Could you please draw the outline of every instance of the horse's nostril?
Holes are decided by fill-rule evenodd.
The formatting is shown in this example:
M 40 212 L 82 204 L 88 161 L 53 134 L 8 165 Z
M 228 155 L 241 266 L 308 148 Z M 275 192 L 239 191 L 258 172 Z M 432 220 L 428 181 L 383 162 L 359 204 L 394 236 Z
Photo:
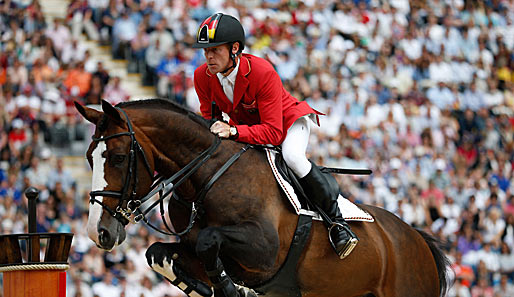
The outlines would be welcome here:
M 106 246 L 109 244 L 110 240 L 110 235 L 108 231 L 104 228 L 100 228 L 99 231 L 99 241 L 102 246 Z

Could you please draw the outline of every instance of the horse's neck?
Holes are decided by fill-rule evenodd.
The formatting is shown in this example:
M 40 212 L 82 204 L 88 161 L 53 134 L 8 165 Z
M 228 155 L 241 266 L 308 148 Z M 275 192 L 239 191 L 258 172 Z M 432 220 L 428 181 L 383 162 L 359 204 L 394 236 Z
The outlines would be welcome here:
M 196 157 L 211 146 L 214 141 L 214 137 L 209 130 L 185 116 L 178 115 L 174 115 L 167 118 L 166 122 L 159 124 L 157 121 L 158 128 L 153 127 L 145 129 L 143 128 L 145 134 L 151 142 L 154 158 L 155 170 L 164 176 L 169 177 L 188 164 Z M 183 187 L 188 189 L 182 191 L 190 193 L 201 184 L 202 184 L 211 173 L 212 162 L 208 162 L 197 170 Z

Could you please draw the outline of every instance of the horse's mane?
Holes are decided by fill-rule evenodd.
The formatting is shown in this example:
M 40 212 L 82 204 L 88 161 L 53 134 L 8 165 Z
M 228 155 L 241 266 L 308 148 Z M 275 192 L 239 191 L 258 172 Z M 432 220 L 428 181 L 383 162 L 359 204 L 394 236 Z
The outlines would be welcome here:
M 133 108 L 156 109 L 164 109 L 169 110 L 185 115 L 194 121 L 204 127 L 209 128 L 210 125 L 208 120 L 197 114 L 189 110 L 183 106 L 176 103 L 172 101 L 164 99 L 155 98 L 153 99 L 148 99 L 132 101 L 124 102 L 117 104 L 116 107 L 125 108 Z

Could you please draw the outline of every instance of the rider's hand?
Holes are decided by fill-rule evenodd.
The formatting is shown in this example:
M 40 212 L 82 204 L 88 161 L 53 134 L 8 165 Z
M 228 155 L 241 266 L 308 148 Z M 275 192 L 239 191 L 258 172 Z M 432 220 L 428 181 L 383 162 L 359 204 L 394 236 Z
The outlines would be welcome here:
M 229 138 L 230 136 L 230 125 L 226 123 L 221 121 L 217 121 L 210 127 L 210 131 L 215 134 L 222 138 Z

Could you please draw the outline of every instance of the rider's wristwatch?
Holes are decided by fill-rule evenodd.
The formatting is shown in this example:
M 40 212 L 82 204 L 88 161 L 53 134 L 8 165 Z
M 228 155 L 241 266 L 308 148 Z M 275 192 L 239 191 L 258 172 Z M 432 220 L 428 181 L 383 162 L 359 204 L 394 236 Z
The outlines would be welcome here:
M 229 139 L 233 139 L 233 140 L 238 138 L 239 135 L 238 134 L 237 128 L 234 126 L 230 126 L 230 134 Z

